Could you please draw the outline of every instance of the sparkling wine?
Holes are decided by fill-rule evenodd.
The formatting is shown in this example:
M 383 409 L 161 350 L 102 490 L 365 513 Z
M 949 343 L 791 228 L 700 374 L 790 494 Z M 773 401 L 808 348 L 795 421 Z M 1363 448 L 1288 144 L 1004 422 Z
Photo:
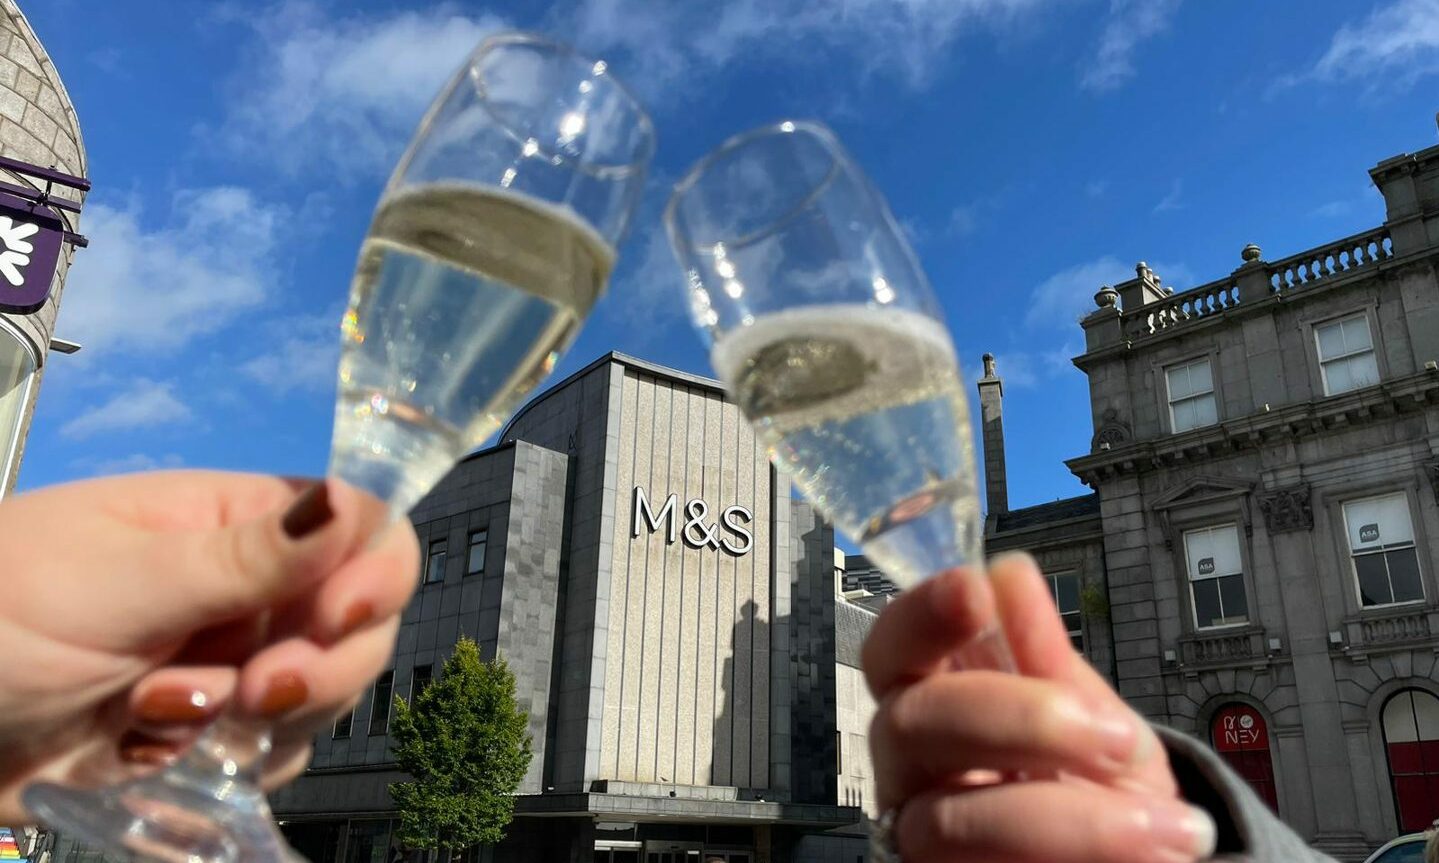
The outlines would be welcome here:
M 339 385 L 330 472 L 387 499 L 395 513 L 406 512 L 468 450 L 488 438 L 553 367 L 606 285 L 616 254 L 584 221 L 565 208 L 497 188 L 462 184 L 430 184 L 407 188 L 382 202 L 362 248 L 343 324 Z
M 952 343 L 941 323 L 913 311 L 856 304 L 801 306 L 762 316 L 725 334 L 713 345 L 712 363 L 781 466 L 835 525 L 850 535 L 898 583 L 907 587 L 947 566 L 979 559 L 981 538 L 968 413 Z

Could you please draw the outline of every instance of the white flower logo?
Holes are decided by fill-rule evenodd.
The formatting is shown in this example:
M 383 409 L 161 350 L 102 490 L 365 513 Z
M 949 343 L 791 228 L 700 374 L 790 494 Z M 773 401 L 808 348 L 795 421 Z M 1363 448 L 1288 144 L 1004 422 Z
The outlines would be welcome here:
M 21 287 L 25 283 L 23 268 L 28 266 L 31 260 L 29 256 L 34 248 L 27 238 L 34 236 L 40 230 L 38 225 L 24 222 L 17 222 L 8 216 L 0 216 L 0 242 L 4 247 L 4 251 L 0 253 L 0 274 L 14 287 Z

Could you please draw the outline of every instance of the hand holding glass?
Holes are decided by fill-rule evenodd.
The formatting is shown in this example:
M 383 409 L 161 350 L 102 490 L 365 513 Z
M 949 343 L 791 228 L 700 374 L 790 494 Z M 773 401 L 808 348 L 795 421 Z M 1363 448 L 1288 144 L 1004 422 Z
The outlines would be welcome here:
M 653 129 L 644 111 L 601 61 L 583 58 L 566 47 L 530 36 L 507 34 L 483 42 L 433 104 L 383 193 L 360 255 L 343 321 L 338 394 L 329 475 L 376 495 L 400 518 L 466 453 L 490 437 L 528 393 L 548 375 L 603 291 L 616 259 L 615 250 L 642 191 L 654 143 Z M 92 791 L 38 783 L 26 790 L 25 803 L 44 822 L 76 839 L 129 854 L 184 863 L 272 863 L 293 858 L 257 784 L 269 744 L 267 728 L 233 715 L 215 723 L 180 761 L 158 774 Z

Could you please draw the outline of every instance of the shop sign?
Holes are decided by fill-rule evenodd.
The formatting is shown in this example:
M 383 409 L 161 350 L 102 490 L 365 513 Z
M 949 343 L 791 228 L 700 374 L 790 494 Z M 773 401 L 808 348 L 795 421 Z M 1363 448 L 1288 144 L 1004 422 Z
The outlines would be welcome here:
M 716 520 L 709 520 L 711 508 L 708 503 L 698 498 L 689 500 L 680 511 L 678 494 L 674 493 L 668 495 L 659 509 L 655 510 L 643 488 L 637 485 L 633 491 L 632 516 L 632 537 L 639 537 L 646 526 L 651 534 L 660 530 L 663 523 L 667 543 L 674 543 L 678 538 L 691 548 L 721 550 L 741 557 L 753 548 L 753 533 L 746 525 L 753 521 L 752 511 L 738 504 L 725 507 Z
M 41 308 L 49 296 L 65 235 L 64 225 L 51 213 L 11 195 L 0 193 L 0 312 L 30 314 Z

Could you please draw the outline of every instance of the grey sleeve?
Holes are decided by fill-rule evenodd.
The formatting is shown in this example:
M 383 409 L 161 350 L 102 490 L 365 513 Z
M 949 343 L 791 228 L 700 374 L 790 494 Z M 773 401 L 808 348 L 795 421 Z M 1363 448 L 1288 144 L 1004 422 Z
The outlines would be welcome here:
M 1187 801 L 1208 811 L 1215 819 L 1218 829 L 1218 842 L 1215 860 L 1252 863 L 1335 863 L 1330 857 L 1312 849 L 1274 814 L 1243 780 L 1230 769 L 1217 754 L 1197 740 L 1172 730 L 1156 726 L 1156 730 L 1165 745 L 1183 795 Z

